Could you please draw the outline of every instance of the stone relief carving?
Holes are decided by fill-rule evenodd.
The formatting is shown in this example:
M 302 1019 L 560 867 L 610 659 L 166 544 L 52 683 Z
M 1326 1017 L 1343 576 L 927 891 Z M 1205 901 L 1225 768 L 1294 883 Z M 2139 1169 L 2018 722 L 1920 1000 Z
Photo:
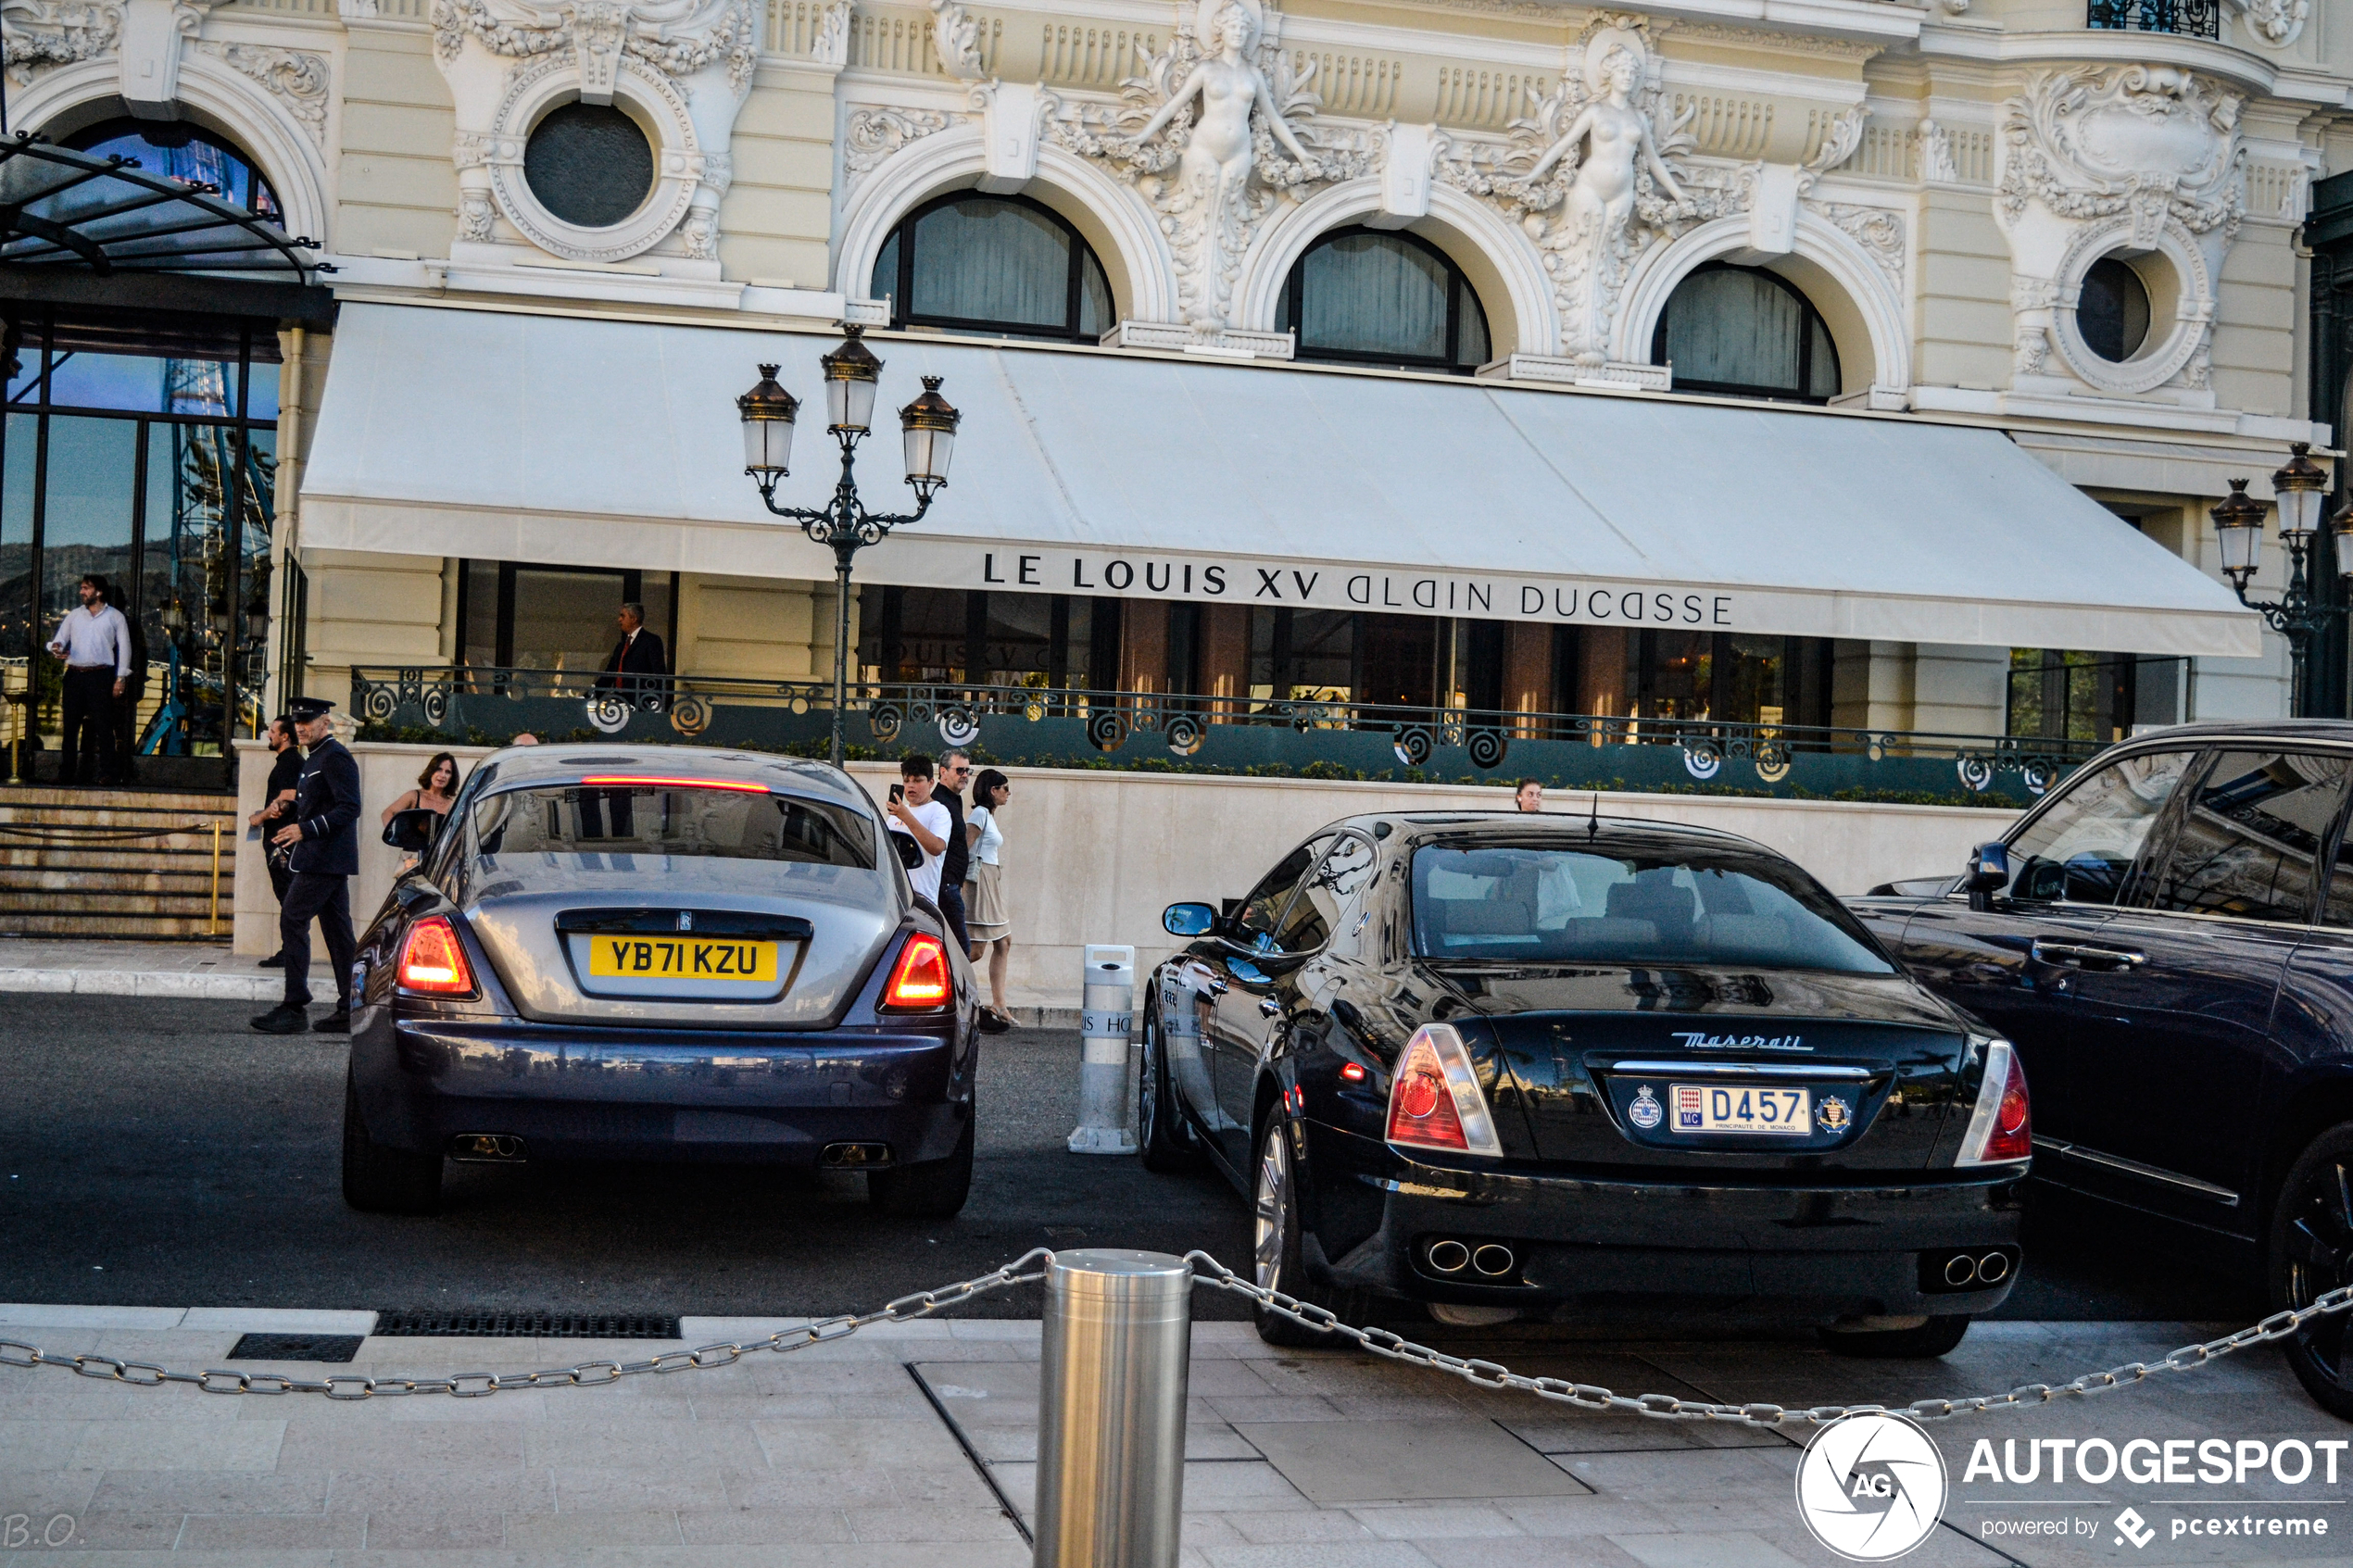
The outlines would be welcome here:
M 837 0 L 824 9 L 812 48 L 812 61 L 822 66 L 842 68 L 848 65 L 849 34 L 852 8 L 849 0 Z
M 1923 182 L 1958 183 L 1961 178 L 1952 151 L 1949 134 L 1931 119 L 1922 119 L 1918 129 L 1919 177 Z
M 984 74 L 978 25 L 958 0 L 930 0 L 935 46 L 942 67 L 951 76 L 966 82 L 978 82 Z
M 304 128 L 315 144 L 324 144 L 331 74 L 328 59 L 319 55 L 282 48 L 244 44 L 208 42 L 195 46 L 266 87 Z
M 698 275 L 717 276 L 717 209 L 728 185 L 724 150 L 758 60 L 757 22 L 751 0 L 562 0 L 546 7 L 521 0 L 434 0 L 429 15 L 436 61 L 451 89 L 458 120 L 452 157 L 459 177 L 459 241 L 471 245 L 496 242 L 499 215 L 534 245 L 575 260 L 610 260 L 641 254 L 677 233 L 677 251 Z M 521 174 L 522 146 L 538 117 L 571 95 L 594 105 L 628 98 L 655 144 L 658 193 L 636 216 L 610 230 L 582 231 L 542 211 Z
M 949 125 L 967 117 L 929 110 L 912 110 L 886 107 L 870 107 L 854 110 L 849 118 L 844 139 L 844 167 L 851 176 L 865 174 L 908 144 L 946 129 Z
M 2041 377 L 2058 368 L 2103 395 L 2138 395 L 2170 383 L 2202 394 L 2216 280 L 2244 217 L 2247 156 L 2239 128 L 2242 100 L 2206 78 L 2175 67 L 2082 67 L 2043 74 L 2006 107 L 1994 216 L 2009 243 L 2013 257 L 2014 376 Z M 2119 253 L 2160 266 L 2171 282 L 2170 305 L 2155 288 L 2148 345 L 2125 363 L 2111 363 L 2092 353 L 2072 322 L 2084 275 L 2102 257 Z
M 1306 128 L 1321 102 L 1311 87 L 1315 65 L 1297 74 L 1276 44 L 1258 0 L 1201 0 L 1195 16 L 1164 50 L 1143 60 L 1143 74 L 1121 82 L 1121 106 L 1076 105 L 1056 115 L 1049 132 L 1062 145 L 1107 165 L 1133 184 L 1154 209 L 1177 266 L 1179 316 L 1196 333 L 1211 337 L 1234 327 L 1234 282 L 1250 237 L 1279 203 L 1298 200 L 1302 186 L 1367 173 L 1373 158 L 1363 138 L 1328 138 L 1311 147 Z
M 7 0 L 0 6 L 0 23 L 5 23 L 5 58 L 7 79 L 20 86 L 29 83 L 39 69 L 102 57 L 115 51 L 123 18 L 119 5 L 81 3 L 77 0 Z
M 1886 208 L 1808 200 L 1806 205 L 1855 240 L 1900 292 L 1903 285 L 1906 250 L 1906 227 L 1902 214 Z
M 2302 31 L 2310 11 L 2310 0 L 2233 0 L 2233 6 L 2242 12 L 2246 24 L 2260 42 L 2273 48 L 2284 48 L 2294 43 Z
M 1571 66 L 1554 93 L 1535 105 L 1531 116 L 1510 122 L 1505 143 L 1471 144 L 1440 160 L 1436 178 L 1500 205 L 1541 249 L 1564 322 L 1561 353 L 1588 367 L 1604 366 L 1626 277 L 1643 248 L 1705 220 L 1742 209 L 1748 199 L 1734 171 L 1676 166 L 1692 151 L 1693 139 L 1684 131 L 1695 106 L 1661 132 L 1656 123 L 1660 96 L 1653 21 L 1641 17 L 1604 14 L 1590 22 L 1572 49 Z

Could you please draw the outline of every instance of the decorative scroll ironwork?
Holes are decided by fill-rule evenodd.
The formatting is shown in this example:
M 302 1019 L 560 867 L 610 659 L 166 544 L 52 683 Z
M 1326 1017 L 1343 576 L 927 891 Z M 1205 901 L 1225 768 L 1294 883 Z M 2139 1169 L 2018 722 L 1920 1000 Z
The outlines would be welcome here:
M 21 132 L 0 143 L 0 263 L 10 267 L 85 270 L 94 273 L 179 272 L 276 274 L 304 283 L 312 273 L 334 271 L 333 266 L 301 255 L 321 248 L 315 239 L 290 235 L 258 214 L 221 199 L 215 186 L 145 171 L 133 160 L 68 149 Z
M 2222 0 L 2090 0 L 2086 25 L 2093 30 L 2120 30 L 2173 34 L 2214 40 L 2219 38 L 2219 23 Z
M 2035 798 L 2100 748 L 2096 743 L 2054 739 L 1364 704 L 1331 699 L 1263 700 L 1035 687 L 861 684 L 850 687 L 845 715 L 849 743 L 879 754 L 965 746 L 1013 764 L 1100 765 L 1104 757 L 1208 771 L 1429 780 L 1481 779 L 1510 771 L 1565 787 L 1706 790 L 1797 796 L 1915 794 L 1941 797 Z M 822 754 L 833 718 L 830 684 L 670 677 L 622 679 L 553 670 L 355 668 L 349 709 L 369 723 L 498 745 L 527 730 L 546 741 L 622 735 L 645 743 L 705 744 Z

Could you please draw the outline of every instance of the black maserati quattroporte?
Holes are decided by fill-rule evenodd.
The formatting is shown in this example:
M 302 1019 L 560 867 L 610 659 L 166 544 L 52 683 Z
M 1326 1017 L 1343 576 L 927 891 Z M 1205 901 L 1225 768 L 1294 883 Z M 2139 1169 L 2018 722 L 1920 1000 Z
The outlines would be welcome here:
M 1172 906 L 1164 922 L 1190 945 L 1157 968 L 1146 990 L 1139 1125 L 1142 1159 L 1155 1170 L 1208 1158 L 1254 1202 L 1257 1281 L 1343 1311 L 1373 1296 L 1420 1300 L 1440 1322 L 1471 1324 L 1667 1299 L 1784 1310 L 1822 1322 L 1835 1346 L 1865 1354 L 1939 1356 L 2007 1295 L 2019 1272 L 2019 1197 L 2031 1150 L 2026 1080 L 2011 1047 L 1915 984 L 1832 897 L 1788 859 L 1753 842 L 1709 830 L 1618 820 L 1465 813 L 1356 817 L 1318 831 L 1238 901 Z M 1275 1343 L 1315 1343 L 1314 1331 L 1262 1311 L 1259 1331 Z

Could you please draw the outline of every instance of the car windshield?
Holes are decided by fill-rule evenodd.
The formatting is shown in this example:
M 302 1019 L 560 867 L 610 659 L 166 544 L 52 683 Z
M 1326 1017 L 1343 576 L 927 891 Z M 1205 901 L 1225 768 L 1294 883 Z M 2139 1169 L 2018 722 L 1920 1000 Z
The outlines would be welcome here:
M 1698 848 L 1676 852 L 1522 847 L 1459 847 L 1427 845 L 1412 856 L 1412 894 L 1416 952 L 1430 959 L 1733 966 L 1881 974 L 1894 972 L 1857 923 L 1831 897 L 1787 862 L 1753 852 Z
M 631 784 L 597 787 L 571 786 L 518 789 L 491 796 L 476 804 L 470 818 L 477 852 L 483 856 L 619 854 L 759 859 L 868 869 L 875 867 L 875 835 L 871 819 L 849 808 L 749 788 L 662 784 Z

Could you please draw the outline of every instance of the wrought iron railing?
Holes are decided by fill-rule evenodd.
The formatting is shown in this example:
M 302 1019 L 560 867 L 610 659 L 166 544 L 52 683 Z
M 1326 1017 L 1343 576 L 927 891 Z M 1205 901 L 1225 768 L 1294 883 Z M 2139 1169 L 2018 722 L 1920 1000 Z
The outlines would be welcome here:
M 2090 0 L 2086 26 L 2095 30 L 2122 30 L 2217 39 L 2222 0 Z
M 2033 798 L 2098 749 L 2095 743 L 1665 718 L 1604 716 L 996 685 L 865 684 L 852 685 L 846 728 L 853 758 L 963 745 L 988 760 L 1043 766 L 1130 766 L 1337 778 L 1444 780 L 1528 776 L 1562 787 L 1718 789 L 1772 795 Z M 830 727 L 830 684 L 690 677 L 609 677 L 572 671 L 354 668 L 350 710 L 377 735 L 410 734 L 502 745 L 527 732 L 542 741 L 613 737 L 650 743 L 720 745 L 819 756 Z

